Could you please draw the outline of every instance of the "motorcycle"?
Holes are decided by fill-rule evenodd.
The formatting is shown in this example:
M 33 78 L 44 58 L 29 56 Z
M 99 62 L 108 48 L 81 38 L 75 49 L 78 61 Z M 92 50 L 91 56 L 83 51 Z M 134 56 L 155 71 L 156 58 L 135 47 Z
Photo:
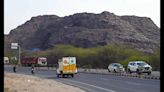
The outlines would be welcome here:
M 32 74 L 36 73 L 34 72 L 34 68 L 32 68 L 31 71 Z

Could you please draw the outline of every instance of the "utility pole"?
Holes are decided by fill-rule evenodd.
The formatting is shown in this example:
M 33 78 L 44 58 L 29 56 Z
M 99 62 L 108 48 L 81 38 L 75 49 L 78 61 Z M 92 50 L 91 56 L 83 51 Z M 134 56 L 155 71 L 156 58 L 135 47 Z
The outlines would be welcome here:
M 18 65 L 21 65 L 21 47 L 22 46 L 18 45 L 19 52 L 19 56 Z

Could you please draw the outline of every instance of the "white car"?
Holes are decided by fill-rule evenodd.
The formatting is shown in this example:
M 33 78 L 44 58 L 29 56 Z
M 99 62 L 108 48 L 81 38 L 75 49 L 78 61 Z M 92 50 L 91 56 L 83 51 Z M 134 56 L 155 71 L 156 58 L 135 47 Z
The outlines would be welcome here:
M 143 61 L 133 61 L 128 63 L 127 71 L 130 73 L 131 73 L 135 72 L 139 74 L 144 73 L 148 73 L 146 74 L 150 75 L 152 71 L 152 67 L 148 64 Z
M 108 71 L 111 72 L 116 72 L 114 73 L 123 72 L 125 71 L 125 68 L 123 67 L 124 66 L 119 63 L 111 63 L 108 67 Z

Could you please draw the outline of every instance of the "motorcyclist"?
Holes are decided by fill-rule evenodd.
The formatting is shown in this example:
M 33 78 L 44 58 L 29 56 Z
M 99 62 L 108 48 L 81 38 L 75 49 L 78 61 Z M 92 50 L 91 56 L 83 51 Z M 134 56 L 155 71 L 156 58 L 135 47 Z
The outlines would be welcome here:
M 13 70 L 13 72 L 16 72 L 16 65 L 14 65 Z
M 35 70 L 34 66 L 32 65 L 31 69 L 31 73 L 34 74 L 34 70 Z

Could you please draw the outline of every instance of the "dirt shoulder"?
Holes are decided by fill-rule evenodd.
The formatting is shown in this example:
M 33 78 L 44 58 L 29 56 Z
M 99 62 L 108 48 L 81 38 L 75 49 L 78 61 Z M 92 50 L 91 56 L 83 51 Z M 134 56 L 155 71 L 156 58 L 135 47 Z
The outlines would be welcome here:
M 11 73 L 4 73 L 4 85 L 5 91 L 3 92 L 86 92 L 76 87 L 71 86 L 69 85 L 63 84 L 54 80 L 44 79 L 39 78 L 34 76 L 19 74 Z

